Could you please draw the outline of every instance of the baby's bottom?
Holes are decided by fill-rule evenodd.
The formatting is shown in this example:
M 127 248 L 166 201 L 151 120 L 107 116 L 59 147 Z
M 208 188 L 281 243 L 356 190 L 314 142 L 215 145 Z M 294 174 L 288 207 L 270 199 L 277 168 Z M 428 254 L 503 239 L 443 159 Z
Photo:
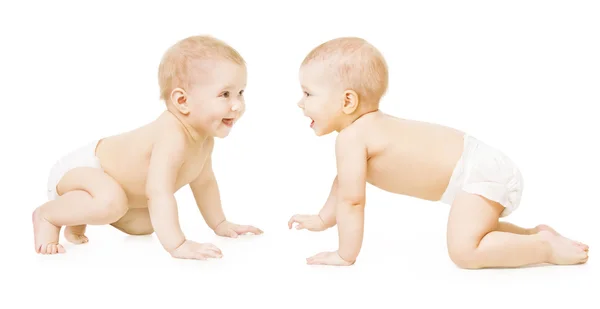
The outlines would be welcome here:
M 549 227 L 544 225 L 540 225 L 533 229 L 527 229 L 516 226 L 509 223 L 499 222 L 500 215 L 504 211 L 504 207 L 497 203 L 477 195 L 460 191 L 452 204 L 449 216 L 447 237 L 448 251 L 451 259 L 458 267 L 470 269 L 505 267 L 518 267 L 536 264 L 548 263 L 555 264 L 576 264 L 585 263 L 588 257 L 586 245 L 565 238 Z
M 87 167 L 79 167 L 71 170 L 64 175 L 57 186 L 58 197 L 42 205 L 35 210 L 32 216 L 34 231 L 35 250 L 39 253 L 50 254 L 64 252 L 64 248 L 58 243 L 61 226 L 69 226 L 65 231 L 67 239 L 78 239 L 80 243 L 88 240 L 82 235 L 86 225 L 102 225 L 115 223 L 128 212 L 128 201 L 125 193 L 118 183 L 100 169 Z

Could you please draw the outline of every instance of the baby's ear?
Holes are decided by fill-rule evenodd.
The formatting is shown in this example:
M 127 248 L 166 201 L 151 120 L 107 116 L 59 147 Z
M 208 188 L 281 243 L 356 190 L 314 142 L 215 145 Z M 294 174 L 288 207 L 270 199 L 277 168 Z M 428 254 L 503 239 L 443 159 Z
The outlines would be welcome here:
M 171 104 L 173 104 L 178 111 L 185 115 L 189 114 L 189 108 L 187 100 L 187 95 L 185 91 L 183 89 L 179 88 L 175 88 L 171 93 Z
M 351 90 L 345 90 L 343 94 L 344 94 L 343 101 L 343 105 L 342 110 L 345 114 L 349 115 L 355 112 L 357 109 L 359 105 L 359 99 L 358 95 L 355 91 Z

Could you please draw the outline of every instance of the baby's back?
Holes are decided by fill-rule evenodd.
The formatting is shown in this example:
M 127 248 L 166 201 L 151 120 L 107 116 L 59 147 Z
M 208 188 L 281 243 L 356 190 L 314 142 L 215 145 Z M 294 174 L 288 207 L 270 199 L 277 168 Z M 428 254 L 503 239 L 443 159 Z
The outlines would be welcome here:
M 443 126 L 429 123 L 397 118 L 380 112 L 365 115 L 355 123 L 367 145 L 368 159 L 367 181 L 373 185 L 387 191 L 429 200 L 439 200 L 447 186 L 455 166 L 461 155 L 463 148 L 463 132 Z
M 156 121 L 134 130 L 111 136 L 102 139 L 97 148 L 97 155 L 105 172 L 117 181 L 125 191 L 128 197 L 130 208 L 141 208 L 146 206 L 145 190 L 146 176 L 153 144 L 156 135 L 155 131 L 160 124 Z
M 172 134 L 185 134 L 182 127 L 172 114 L 165 112 L 155 121 L 134 130 L 111 136 L 102 139 L 97 148 L 97 155 L 105 172 L 119 183 L 127 195 L 130 208 L 147 208 L 146 182 L 153 146 L 160 136 L 164 136 L 166 131 Z M 184 162 L 176 178 L 175 189 L 177 190 L 189 183 L 197 177 L 203 169 L 206 159 L 210 154 L 211 147 L 201 144 L 195 145 L 192 141 L 186 144 Z

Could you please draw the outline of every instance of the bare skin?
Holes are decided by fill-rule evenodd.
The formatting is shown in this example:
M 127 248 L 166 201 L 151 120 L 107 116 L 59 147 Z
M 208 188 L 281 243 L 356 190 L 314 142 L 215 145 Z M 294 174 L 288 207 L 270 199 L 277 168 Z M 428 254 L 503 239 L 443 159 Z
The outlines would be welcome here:
M 356 92 L 332 84 L 323 73 L 325 69 L 317 63 L 301 68 L 301 81 L 306 96 L 297 104 L 311 120 L 311 127 L 319 137 L 334 131 L 339 132 L 336 141 L 337 176 L 332 187 L 330 196 L 318 215 L 295 215 L 287 222 L 290 229 L 297 223 L 297 229 L 321 231 L 338 224 L 339 250 L 332 252 L 323 252 L 306 259 L 309 264 L 346 266 L 354 264 L 361 249 L 364 230 L 364 217 L 366 182 L 388 192 L 439 202 L 449 183 L 450 178 L 463 150 L 463 132 L 445 126 L 394 117 L 378 110 L 377 104 L 360 101 Z M 448 224 L 448 248 L 450 257 L 459 267 L 468 268 L 517 267 L 541 263 L 562 264 L 578 264 L 587 262 L 588 246 L 564 237 L 548 226 L 542 225 L 529 229 L 499 221 L 503 206 L 479 196 L 461 192 L 451 206 Z
M 162 246 L 175 258 L 196 259 L 218 258 L 223 255 L 217 247 L 209 243 L 203 244 L 186 239 L 179 224 L 175 192 L 188 184 L 194 195 L 198 208 L 207 224 L 218 236 L 233 237 L 247 233 L 262 234 L 261 230 L 252 226 L 234 224 L 226 220 L 221 204 L 218 186 L 212 167 L 212 154 L 215 137 L 226 137 L 235 123 L 244 112 L 244 102 L 241 94 L 246 82 L 246 68 L 222 60 L 218 67 L 217 77 L 199 79 L 203 87 L 193 87 L 187 91 L 179 88 L 174 89 L 166 111 L 154 121 L 136 129 L 116 135 L 103 138 L 97 145 L 96 154 L 100 161 L 102 169 L 83 167 L 74 168 L 65 174 L 57 185 L 58 198 L 42 205 L 33 212 L 34 242 L 36 252 L 44 254 L 64 253 L 66 249 L 58 243 L 60 228 L 65 227 L 64 235 L 67 240 L 76 244 L 88 243 L 88 239 L 85 235 L 86 225 L 111 225 L 123 232 L 133 235 L 146 235 L 155 232 Z

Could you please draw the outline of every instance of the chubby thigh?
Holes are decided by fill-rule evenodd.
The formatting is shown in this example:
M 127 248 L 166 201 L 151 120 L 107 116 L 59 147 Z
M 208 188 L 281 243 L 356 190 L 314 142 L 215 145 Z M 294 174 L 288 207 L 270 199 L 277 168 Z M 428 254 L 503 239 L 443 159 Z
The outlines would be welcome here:
M 464 191 L 459 191 L 451 207 L 448 220 L 447 233 L 447 243 L 449 256 L 455 263 L 460 264 L 466 259 L 470 260 L 476 257 L 476 253 L 484 253 L 478 249 L 484 236 L 497 229 L 500 216 L 504 209 L 504 207 L 498 203 L 487 199 L 479 195 L 468 193 Z
M 126 193 L 116 180 L 111 177 L 102 170 L 97 168 L 83 167 L 79 167 L 71 170 L 66 173 L 56 186 L 59 196 L 64 195 L 70 192 L 79 191 L 86 192 L 93 199 L 85 205 L 77 205 L 77 207 L 87 207 L 92 217 L 98 217 L 97 219 L 86 222 L 88 224 L 110 224 L 114 227 L 128 234 L 135 235 L 144 235 L 154 233 L 150 219 L 148 208 L 130 208 L 128 199 Z
M 90 167 L 76 167 L 66 172 L 56 185 L 57 198 L 52 203 L 52 207 L 48 207 L 48 216 L 56 218 L 55 224 L 71 226 L 83 224 L 100 225 L 112 223 L 120 219 L 128 211 L 128 199 L 122 187 L 111 177 L 101 169 Z

